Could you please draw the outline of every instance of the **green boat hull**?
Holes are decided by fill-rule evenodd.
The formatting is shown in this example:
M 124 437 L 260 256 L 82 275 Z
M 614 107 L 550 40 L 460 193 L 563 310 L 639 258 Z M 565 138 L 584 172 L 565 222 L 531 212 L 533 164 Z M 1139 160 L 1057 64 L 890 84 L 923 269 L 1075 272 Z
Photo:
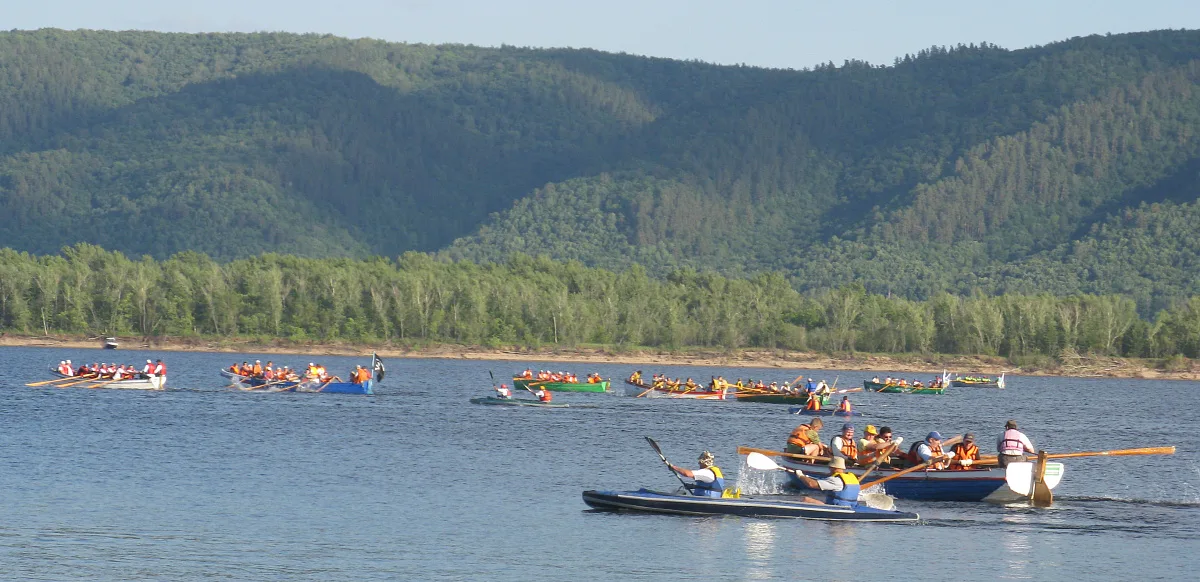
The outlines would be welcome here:
M 909 386 L 902 387 L 897 385 L 891 384 L 887 385 L 877 382 L 868 381 L 864 381 L 864 389 L 871 392 L 888 393 L 919 394 L 928 394 L 937 395 L 944 394 L 944 388 L 932 388 L 924 387 L 915 389 Z
M 596 383 L 575 383 L 547 382 L 521 378 L 514 378 L 513 381 L 515 389 L 536 389 L 540 388 L 545 389 L 551 392 L 589 392 L 596 393 L 607 392 L 610 384 L 607 380 Z

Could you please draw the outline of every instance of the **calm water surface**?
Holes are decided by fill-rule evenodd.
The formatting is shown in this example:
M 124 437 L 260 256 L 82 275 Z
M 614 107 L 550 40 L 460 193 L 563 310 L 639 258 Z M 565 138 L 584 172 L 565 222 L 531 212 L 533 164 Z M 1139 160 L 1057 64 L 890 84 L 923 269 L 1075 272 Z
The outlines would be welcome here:
M 974 430 L 986 446 L 1009 417 L 1017 419 L 1038 446 L 1056 452 L 1178 444 L 1175 456 L 1068 459 L 1054 508 L 898 501 L 897 507 L 923 516 L 917 524 L 865 524 L 738 518 L 701 518 L 592 512 L 579 499 L 583 489 L 673 488 L 678 484 L 641 437 L 652 435 L 674 463 L 692 467 L 699 450 L 711 449 L 728 476 L 747 489 L 770 491 L 774 478 L 741 466 L 737 445 L 779 449 L 798 420 L 779 405 L 649 399 L 597 394 L 559 394 L 554 400 L 591 407 L 549 410 L 471 406 L 466 400 L 490 391 L 489 368 L 499 379 L 527 366 L 592 372 L 621 381 L 632 366 L 411 359 L 389 361 L 389 377 L 373 397 L 330 394 L 256 394 L 225 389 L 216 369 L 254 357 L 302 367 L 308 356 L 0 348 L 3 398 L 0 402 L 0 578 L 42 580 L 569 580 L 780 579 L 799 580 L 1192 579 L 1200 560 L 1200 462 L 1195 449 L 1200 383 L 1011 377 L 1008 390 L 952 388 L 943 396 L 853 394 L 866 416 L 855 424 L 888 424 L 909 443 L 934 429 L 951 435 Z M 171 369 L 169 392 L 26 388 L 60 359 L 103 360 L 114 356 L 131 363 L 162 356 Z M 713 374 L 787 381 L 804 370 L 642 366 L 643 370 L 706 380 Z M 842 387 L 860 385 L 873 372 L 812 372 Z M 370 359 L 322 357 L 321 361 L 340 374 Z

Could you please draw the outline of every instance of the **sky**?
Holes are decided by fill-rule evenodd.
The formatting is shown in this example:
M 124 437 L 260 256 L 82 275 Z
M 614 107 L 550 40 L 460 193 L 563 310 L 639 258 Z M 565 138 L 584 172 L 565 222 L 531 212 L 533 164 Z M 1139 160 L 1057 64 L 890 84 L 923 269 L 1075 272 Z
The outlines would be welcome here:
M 0 12 L 0 30 L 42 28 L 175 31 L 180 32 L 275 31 L 327 33 L 352 38 L 366 37 L 410 43 L 457 43 L 487 46 L 574 47 L 707 62 L 797 69 L 823 63 L 858 59 L 881 65 L 928 47 L 987 42 L 1014 50 L 1079 36 L 1173 28 L 1200 29 L 1200 0 L 1030 0 L 970 1 L 919 0 L 914 2 L 875 0 L 513 0 L 213 0 L 44 0 L 24 2 L 12 0 Z

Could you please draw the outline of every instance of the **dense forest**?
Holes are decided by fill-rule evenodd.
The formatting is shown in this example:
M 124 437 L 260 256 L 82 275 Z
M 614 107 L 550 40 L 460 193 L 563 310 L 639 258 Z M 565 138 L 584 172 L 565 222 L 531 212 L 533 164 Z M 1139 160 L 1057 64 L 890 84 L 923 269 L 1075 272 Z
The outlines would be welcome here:
M 420 250 L 468 270 L 463 261 L 508 265 L 514 253 L 577 262 L 621 278 L 636 264 L 659 286 L 680 272 L 711 273 L 748 281 L 779 276 L 808 301 L 860 284 L 867 297 L 902 298 L 930 306 L 950 294 L 969 302 L 1012 297 L 1129 297 L 1144 322 L 1177 311 L 1199 294 L 1200 208 L 1200 32 L 1183 30 L 1075 38 L 1039 47 L 1010 51 L 987 43 L 928 49 L 882 66 L 853 61 L 796 71 L 707 64 L 592 51 L 421 45 L 293 34 L 195 34 L 42 30 L 0 32 L 0 245 L 46 256 L 81 242 L 152 259 L 164 270 L 195 251 L 231 270 L 270 253 L 356 261 Z M 42 326 L 77 330 L 80 323 L 49 322 Z M 647 342 L 614 334 L 613 341 Z
M 197 252 L 185 252 L 160 262 L 148 257 L 136 260 L 83 243 L 51 257 L 0 250 L 0 329 L 21 333 L 81 333 L 187 337 L 212 336 L 309 341 L 347 341 L 409 345 L 434 342 L 492 346 L 576 346 L 590 344 L 671 349 L 701 346 L 729 349 L 755 347 L 801 350 L 989 354 L 1005 356 L 1018 364 L 1042 362 L 1075 353 L 1171 358 L 1200 356 L 1200 296 L 1188 299 L 1146 321 L 1130 298 L 1113 295 L 974 295 L 962 297 L 941 293 L 924 302 L 869 293 L 859 283 L 809 295 L 799 293 L 778 272 L 741 280 L 684 268 L 654 279 L 640 266 L 620 272 L 516 254 L 500 265 L 448 261 L 411 251 L 397 259 L 317 259 L 271 254 L 221 264 Z

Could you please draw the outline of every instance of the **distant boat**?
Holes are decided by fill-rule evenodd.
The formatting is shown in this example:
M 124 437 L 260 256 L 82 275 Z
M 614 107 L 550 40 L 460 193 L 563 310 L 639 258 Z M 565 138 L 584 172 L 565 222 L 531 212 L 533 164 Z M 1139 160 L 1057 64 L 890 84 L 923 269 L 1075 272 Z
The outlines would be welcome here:
M 114 337 L 106 337 L 103 342 L 103 349 L 117 349 L 118 345 L 118 340 Z

